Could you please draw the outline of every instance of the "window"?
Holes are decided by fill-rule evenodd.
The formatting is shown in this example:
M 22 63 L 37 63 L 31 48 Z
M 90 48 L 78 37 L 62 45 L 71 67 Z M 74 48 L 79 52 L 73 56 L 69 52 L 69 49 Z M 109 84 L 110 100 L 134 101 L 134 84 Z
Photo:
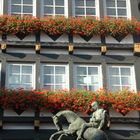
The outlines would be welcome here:
M 87 65 L 89 66 L 83 65 L 78 65 L 76 66 L 75 67 L 75 80 L 74 78 L 75 84 L 77 89 L 82 89 L 95 91 L 99 89 L 100 88 L 102 88 L 102 81 L 101 66 L 91 66 Z
M 134 67 L 132 66 L 108 66 L 108 89 L 112 91 L 114 91 L 121 90 L 129 88 L 131 90 L 136 90 L 135 76 L 134 71 Z
M 12 88 L 14 89 L 19 88 L 30 89 L 34 89 L 35 87 L 35 80 L 34 76 L 35 78 L 34 69 L 34 64 L 13 64 L 9 63 L 8 65 L 7 72 L 7 88 Z
M 36 16 L 36 0 L 10 0 L 9 9 L 9 14 L 14 15 L 18 15 L 22 16 L 27 15 L 31 15 Z
M 106 4 L 105 8 L 106 6 L 106 12 L 105 12 L 107 16 L 119 18 L 131 18 L 131 14 L 130 10 L 131 12 L 130 7 L 130 0 L 106 0 L 105 6 Z
M 67 0 L 41 0 L 43 1 L 42 4 L 43 9 L 42 10 L 42 14 L 43 18 L 45 16 L 54 16 L 58 15 L 63 16 L 68 16 L 68 4 Z
M 95 16 L 99 17 L 99 0 L 74 0 L 74 8 L 75 6 L 74 12 L 74 16 L 78 17 L 82 17 L 80 16 L 84 17 L 91 16 Z
M 42 65 L 42 85 L 43 83 L 42 87 L 46 89 L 52 90 L 52 91 L 60 89 L 69 89 L 68 84 L 69 86 L 68 80 L 69 82 L 68 70 L 68 66 L 66 65 Z

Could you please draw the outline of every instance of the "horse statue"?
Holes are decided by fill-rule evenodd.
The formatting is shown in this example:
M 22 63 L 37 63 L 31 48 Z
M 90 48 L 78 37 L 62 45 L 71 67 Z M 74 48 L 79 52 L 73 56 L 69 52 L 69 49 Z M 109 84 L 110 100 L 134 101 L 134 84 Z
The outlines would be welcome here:
M 80 118 L 77 114 L 72 111 L 68 110 L 61 111 L 59 112 L 53 117 L 53 121 L 58 131 L 52 135 L 51 134 L 50 140 L 108 140 L 108 138 L 104 131 L 101 129 L 105 128 L 104 125 L 106 125 L 108 120 L 107 121 L 108 117 L 106 114 L 106 111 L 103 109 L 98 109 L 98 105 L 97 102 L 94 102 L 92 105 L 92 107 L 97 111 L 93 112 L 93 113 L 89 123 L 86 123 L 84 119 Z M 67 130 L 63 129 L 62 122 L 63 118 L 65 118 L 69 124 L 68 128 L 66 129 Z
M 77 114 L 72 111 L 68 110 L 66 110 L 58 112 L 54 117 L 53 115 L 53 121 L 58 131 L 59 132 L 54 133 L 50 138 L 50 140 L 63 140 L 65 136 L 66 137 L 68 138 L 66 139 L 70 138 L 70 140 L 72 140 L 72 137 L 70 136 L 76 137 L 76 133 L 82 125 L 82 124 L 86 123 L 85 120 L 84 120 L 77 115 Z M 65 119 L 66 119 L 69 124 L 68 128 L 66 129 L 67 130 L 63 129 L 62 124 L 62 120 Z

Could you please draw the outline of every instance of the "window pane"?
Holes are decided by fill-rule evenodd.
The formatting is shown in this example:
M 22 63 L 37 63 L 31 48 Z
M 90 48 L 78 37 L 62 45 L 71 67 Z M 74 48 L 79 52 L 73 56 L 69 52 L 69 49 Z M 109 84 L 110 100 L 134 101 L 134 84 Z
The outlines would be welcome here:
M 107 8 L 107 15 L 115 15 L 116 17 L 116 9 L 112 8 Z
M 77 67 L 77 75 L 86 75 L 87 74 L 86 69 L 86 67 Z
M 54 84 L 54 76 L 47 75 L 47 77 L 45 74 L 44 79 L 44 83 L 47 84 Z
M 115 0 L 106 0 L 106 6 L 109 7 L 115 7 Z
M 51 7 L 44 7 L 44 13 L 47 14 L 53 14 L 53 8 Z
M 95 91 L 99 89 L 98 85 L 92 85 L 94 86 L 89 86 L 89 90 L 94 91 Z
M 61 67 L 57 66 L 55 68 L 55 73 L 58 74 L 65 74 L 65 67 Z
M 55 5 L 64 6 L 64 0 L 55 0 Z
M 130 70 L 130 68 L 121 68 L 121 75 L 126 75 L 130 76 L 131 75 Z
M 11 0 L 11 4 L 21 4 L 21 0 Z
M 99 79 L 98 76 L 92 76 L 91 79 L 91 83 L 94 84 L 98 84 L 99 83 Z
M 21 13 L 21 6 L 16 5 L 12 5 L 11 8 L 11 12 L 14 12 Z
M 23 13 L 32 13 L 32 9 L 33 11 L 32 6 L 24 6 L 23 9 Z
M 30 75 L 22 75 L 21 83 L 32 83 L 32 76 Z
M 32 74 L 32 66 L 22 66 L 22 73 L 31 74 Z
M 112 68 L 114 67 L 109 67 L 109 74 L 112 75 L 119 75 L 119 68 L 114 68 L 116 67 Z
M 126 9 L 118 9 L 118 16 L 126 16 Z
M 126 1 L 122 0 L 118 0 L 117 5 L 117 7 L 126 7 Z
M 82 90 L 88 90 L 88 89 L 87 85 L 79 85 L 78 84 L 77 89 Z
M 54 85 L 44 85 L 44 87 L 42 88 L 50 90 L 54 90 Z
M 84 6 L 84 0 L 75 0 L 75 6 Z
M 118 77 L 110 77 L 110 84 L 113 85 L 120 85 L 120 78 Z
M 62 85 L 56 85 L 55 88 L 55 90 L 59 90 L 63 89 Z
M 128 89 L 130 89 L 130 87 L 128 86 L 122 86 L 122 88 L 123 90 Z
M 30 84 L 24 84 L 22 85 L 19 86 L 22 87 L 25 89 L 32 89 L 32 85 Z
M 95 7 L 95 0 L 86 0 L 86 6 Z
M 87 16 L 90 15 L 96 15 L 95 10 L 95 8 L 87 8 L 86 10 L 86 14 Z
M 84 8 L 76 8 L 76 12 L 75 10 L 76 15 L 85 15 L 85 11 Z
M 110 88 L 110 90 L 115 92 L 116 91 L 122 90 L 121 89 L 121 87 L 119 86 L 110 86 L 109 90 Z
M 77 79 L 77 83 L 80 84 L 84 84 L 84 80 L 85 76 L 78 76 Z
M 62 76 L 56 76 L 55 79 L 55 84 L 61 84 L 66 82 L 65 78 Z
M 64 14 L 64 8 L 62 7 L 56 7 L 55 10 L 55 14 Z
M 20 66 L 16 65 L 9 65 L 10 69 L 9 67 L 10 73 L 11 74 L 12 73 L 16 73 L 16 74 L 20 73 Z
M 53 0 L 44 0 L 44 5 L 53 5 Z
M 44 66 L 44 74 L 54 74 L 54 67 L 52 66 Z
M 20 76 L 18 75 L 11 75 L 7 78 L 9 78 L 9 84 L 20 84 Z
M 98 75 L 98 68 L 96 67 L 89 67 L 88 70 L 88 74 L 91 75 Z
M 122 79 L 122 85 L 130 85 L 131 83 L 130 77 L 124 77 L 120 78 Z
M 23 0 L 23 4 L 33 4 L 33 0 Z

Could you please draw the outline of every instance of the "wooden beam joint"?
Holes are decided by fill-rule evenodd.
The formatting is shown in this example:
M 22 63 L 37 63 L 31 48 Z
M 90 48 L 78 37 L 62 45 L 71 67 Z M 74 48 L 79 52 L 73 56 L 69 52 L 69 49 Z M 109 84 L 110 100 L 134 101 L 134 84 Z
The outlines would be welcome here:
M 69 54 L 73 54 L 74 48 L 73 44 L 69 44 L 68 48 Z
M 1 43 L 1 48 L 2 52 L 6 53 L 4 52 L 6 52 L 7 44 L 5 43 Z
M 40 53 L 41 48 L 41 44 L 37 43 L 35 46 L 35 49 L 36 53 Z
M 135 43 L 134 46 L 134 52 L 133 50 L 134 54 L 140 54 L 140 43 Z
M 36 120 L 38 119 L 34 120 L 34 126 L 35 130 L 38 130 L 40 126 L 40 120 Z
M 101 54 L 104 55 L 106 54 L 107 50 L 107 46 L 103 45 L 105 46 L 101 46 Z

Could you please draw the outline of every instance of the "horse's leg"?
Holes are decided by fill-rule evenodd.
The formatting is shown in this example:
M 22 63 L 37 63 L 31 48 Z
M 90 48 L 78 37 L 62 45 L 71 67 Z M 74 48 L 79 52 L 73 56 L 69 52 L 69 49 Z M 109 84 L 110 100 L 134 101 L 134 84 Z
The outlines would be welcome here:
M 68 137 L 68 135 L 66 134 L 61 134 L 61 135 L 58 140 L 64 140 L 62 139 Z
M 51 136 L 49 140 L 57 140 L 57 139 L 60 135 L 64 133 L 64 131 L 59 131 L 51 135 Z

